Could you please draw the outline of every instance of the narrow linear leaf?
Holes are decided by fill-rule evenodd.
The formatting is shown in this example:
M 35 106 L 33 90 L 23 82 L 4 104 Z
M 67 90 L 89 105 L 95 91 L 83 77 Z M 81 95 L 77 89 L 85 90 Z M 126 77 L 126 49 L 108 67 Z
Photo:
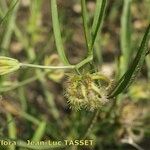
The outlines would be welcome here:
M 46 121 L 45 123 L 44 121 L 40 123 L 37 129 L 34 134 L 33 139 L 32 137 L 32 141 L 40 141 L 42 138 L 45 132 L 46 128 Z
M 62 40 L 61 35 L 60 27 L 58 17 L 57 5 L 56 0 L 50 0 L 51 4 L 51 5 L 52 21 L 54 34 L 56 45 L 59 56 L 62 61 L 65 65 L 68 65 L 69 63 L 66 57 L 64 49 Z
M 16 0 L 14 4 L 12 5 L 13 0 L 10 5 L 11 5 L 5 16 L 0 20 L 0 24 L 1 26 L 3 22 L 9 15 L 13 10 L 17 4 L 19 0 Z
M 40 121 L 35 117 L 30 114 L 27 113 L 23 111 L 20 113 L 21 114 L 19 115 L 28 121 L 32 122 L 34 124 L 39 125 L 40 123 Z
M 101 34 L 102 33 L 98 34 L 95 42 L 94 51 L 94 58 L 96 61 L 98 65 L 102 65 L 103 61 L 102 54 L 102 48 L 101 50 L 102 43 L 101 38 Z
M 81 0 L 82 14 L 83 24 L 84 28 L 84 32 L 86 43 L 88 50 L 89 56 L 91 52 L 90 45 L 91 41 L 90 43 L 90 33 L 88 25 L 88 16 L 86 6 L 86 4 L 85 0 Z
M 10 45 L 11 38 L 14 28 L 15 24 L 15 20 L 17 16 L 17 12 L 19 7 L 19 3 L 21 2 L 18 1 L 14 1 L 16 2 L 12 5 L 14 6 L 9 6 L 12 8 L 9 8 L 8 13 L 7 13 L 5 18 L 4 18 L 5 20 L 8 15 L 8 20 L 6 25 L 5 26 L 5 33 L 3 33 L 4 35 L 2 37 L 1 47 L 4 49 L 8 49 L 9 47 L 9 43 Z
M 7 114 L 7 119 L 9 123 L 8 124 L 8 130 L 9 138 L 14 139 L 16 139 L 17 130 L 16 129 L 16 125 L 14 119 L 10 113 Z M 16 146 L 14 145 L 10 145 L 9 148 L 11 150 L 15 150 L 16 148 Z
M 91 44 L 91 48 L 92 50 L 97 36 L 98 32 L 102 25 L 105 13 L 107 2 L 107 0 L 97 0 L 96 4 L 96 8 L 95 12 L 94 19 L 92 27 L 92 39 Z
M 131 56 L 133 51 L 131 51 L 131 9 L 130 11 L 131 1 L 133 0 L 124 0 L 124 4 L 122 16 L 121 21 L 121 47 L 123 58 L 123 63 L 121 65 L 122 70 L 120 71 L 124 73 L 124 69 L 126 71 L 130 62 L 130 56 Z
M 122 92 L 133 82 L 136 77 L 137 77 L 138 73 L 142 67 L 142 66 L 144 62 L 145 56 L 146 58 L 147 50 L 148 42 L 150 38 L 150 23 L 148 27 L 149 28 L 147 28 L 144 36 L 138 51 L 136 56 L 131 66 L 118 82 L 118 83 L 114 89 L 112 90 L 108 96 L 110 98 L 112 98 L 116 96 Z
M 146 59 L 146 61 L 148 72 L 148 77 L 150 80 L 150 57 L 149 55 Z

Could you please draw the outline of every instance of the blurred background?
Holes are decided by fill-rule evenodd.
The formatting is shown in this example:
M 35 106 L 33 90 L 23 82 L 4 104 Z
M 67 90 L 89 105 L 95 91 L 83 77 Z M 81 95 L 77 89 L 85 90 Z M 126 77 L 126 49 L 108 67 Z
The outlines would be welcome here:
M 93 113 L 85 110 L 77 111 L 77 112 L 70 109 L 64 96 L 66 76 L 65 72 L 61 70 L 57 70 L 48 72 L 44 70 L 38 69 L 25 68 L 11 74 L 4 76 L 0 76 L 0 139 L 14 139 L 22 141 L 22 144 L 15 146 L 4 146 L 0 145 L 0 149 L 5 149 L 12 150 L 25 148 L 30 149 L 23 145 L 23 141 L 29 139 L 37 141 L 51 139 L 49 140 L 79 139 L 84 133 L 91 117 Z M 99 150 L 132 150 L 136 149 L 141 150 L 146 150 L 150 149 L 150 109 L 149 105 L 150 93 L 150 56 L 147 56 L 142 70 L 138 78 L 126 93 L 119 95 L 117 104 L 110 101 L 108 105 L 101 108 L 97 121 L 87 139 L 93 139 L 95 144 L 91 147 L 73 147 L 71 146 L 66 148 L 60 147 L 57 149 L 81 149 L 88 150 L 92 149 Z M 0 56 L 5 56 L 15 58 L 22 62 L 29 63 L 47 65 L 54 65 L 58 66 L 63 64 L 58 57 L 54 38 L 51 15 L 51 8 L 49 0 L 0 0 Z M 126 68 L 122 67 L 121 59 L 123 56 L 123 51 L 121 47 L 121 33 L 123 26 L 122 22 L 123 12 L 125 5 L 125 0 L 108 0 L 107 9 L 102 28 L 98 35 L 95 45 L 95 62 L 100 71 L 111 79 L 116 80 L 124 73 Z M 67 57 L 72 65 L 81 61 L 87 54 L 84 36 L 84 30 L 83 26 L 80 0 L 57 0 L 60 25 L 63 42 Z M 139 46 L 147 26 L 150 20 L 150 0 L 132 0 L 131 4 L 129 8 L 131 17 L 129 24 L 130 30 L 130 48 L 133 54 L 128 58 L 128 62 L 132 62 Z M 87 8 L 89 15 L 89 26 L 93 19 L 95 7 L 95 0 L 87 0 Z M 47 149 L 53 148 L 52 146 Z

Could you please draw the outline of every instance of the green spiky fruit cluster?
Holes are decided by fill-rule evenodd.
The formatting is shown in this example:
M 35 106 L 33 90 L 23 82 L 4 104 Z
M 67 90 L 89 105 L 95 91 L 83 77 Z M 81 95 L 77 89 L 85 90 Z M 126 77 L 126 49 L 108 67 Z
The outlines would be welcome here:
M 68 79 L 66 83 L 66 88 L 65 95 L 71 108 L 76 110 L 85 109 L 92 111 L 98 109 L 102 106 L 108 102 L 107 95 L 107 87 L 109 85 L 107 82 L 107 86 L 102 83 L 106 82 L 106 78 L 108 83 L 110 81 L 104 76 L 100 74 L 90 74 L 86 73 L 88 74 L 77 75 L 73 74 L 69 75 Z

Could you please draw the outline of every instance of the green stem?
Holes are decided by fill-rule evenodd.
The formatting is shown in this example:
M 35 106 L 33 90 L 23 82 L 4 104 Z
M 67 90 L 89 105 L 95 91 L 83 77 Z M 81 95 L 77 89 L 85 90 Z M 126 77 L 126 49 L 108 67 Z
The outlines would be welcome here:
M 96 110 L 93 115 L 91 119 L 88 124 L 86 129 L 84 135 L 81 136 L 80 139 L 84 139 L 88 136 L 91 131 L 93 127 L 96 122 L 99 112 L 99 110 Z
M 11 6 L 4 17 L 0 20 L 0 25 L 1 25 L 8 15 L 13 11 L 19 0 L 16 0 L 14 4 L 12 5 Z
M 9 123 L 8 125 L 8 134 L 10 138 L 16 138 L 16 131 L 17 133 L 15 121 L 13 117 L 10 113 L 7 113 L 7 119 Z M 16 146 L 14 145 L 10 145 L 9 148 L 11 150 L 15 150 L 16 148 Z M 10 121 L 11 122 L 9 122 L 9 121 Z
M 133 52 L 131 48 L 131 1 L 133 0 L 124 0 L 123 11 L 121 19 L 121 34 L 120 38 L 121 42 L 121 47 L 122 55 L 120 65 L 120 75 L 121 77 L 126 70 L 127 70 L 131 59 L 130 59 L 132 55 Z
M 4 18 L 5 21 L 6 17 L 9 17 L 8 20 L 5 31 L 5 34 L 3 33 L 4 34 L 3 37 L 1 45 L 2 48 L 7 49 L 9 48 L 9 45 L 11 41 L 11 37 L 14 29 L 16 16 L 18 8 L 19 8 L 19 1 L 17 0 L 14 4 L 10 4 L 12 5 L 11 8 L 10 7 L 5 17 Z M 2 20 L 3 22 L 3 19 Z
M 23 67 L 39 68 L 42 69 L 79 69 L 80 68 L 91 61 L 93 58 L 93 56 L 91 55 L 89 56 L 79 63 L 75 65 L 71 65 L 61 66 L 46 66 L 42 65 L 30 64 L 20 63 L 20 66 Z
M 34 124 L 39 125 L 40 123 L 40 121 L 31 115 L 25 112 L 21 112 L 20 116 L 33 123 Z
M 88 17 L 86 8 L 86 4 L 85 0 L 81 0 L 82 14 L 83 23 L 84 29 L 84 33 L 87 47 L 89 56 L 92 52 L 92 50 L 90 48 L 90 42 L 91 44 L 90 37 L 90 32 L 88 26 Z
M 37 68 L 44 69 L 73 69 L 76 67 L 74 65 L 62 66 L 46 66 L 42 65 L 30 64 L 20 63 L 20 66 L 25 67 Z
M 52 22 L 54 34 L 55 41 L 58 53 L 60 58 L 65 65 L 68 65 L 69 63 L 67 58 L 65 54 L 65 51 L 63 45 L 63 41 L 61 35 L 61 28 L 60 30 L 59 18 L 58 20 L 59 16 L 58 15 L 57 4 L 56 0 L 50 0 L 51 4 L 51 10 L 52 18 Z
M 96 4 L 96 8 L 95 12 L 94 19 L 92 27 L 92 38 L 91 42 L 90 49 L 93 49 L 94 45 L 98 32 L 100 29 L 102 25 L 104 18 L 106 9 L 107 1 L 108 0 L 97 0 Z
M 17 88 L 24 86 L 27 84 L 28 84 L 37 80 L 38 78 L 38 76 L 34 76 L 34 77 L 29 78 L 22 81 L 13 85 L 14 86 L 11 86 L 3 88 L 0 89 L 0 92 L 6 92 L 14 90 Z
M 82 61 L 76 65 L 75 66 L 76 69 L 78 69 L 85 65 L 86 64 L 93 60 L 93 55 L 91 55 L 89 56 Z
M 39 68 L 42 69 L 75 69 L 77 70 L 83 66 L 87 63 L 91 61 L 93 58 L 93 56 L 90 56 L 88 57 L 79 63 L 75 65 L 61 66 L 46 66 L 40 65 L 30 64 L 20 63 L 20 66 L 23 67 Z M 12 86 L 4 88 L 2 88 L 1 87 L 0 92 L 5 92 L 10 91 L 25 85 L 35 81 L 38 79 L 38 76 L 33 76 L 35 77 L 32 77 L 16 84 Z M 45 75 L 47 73 L 46 71 Z

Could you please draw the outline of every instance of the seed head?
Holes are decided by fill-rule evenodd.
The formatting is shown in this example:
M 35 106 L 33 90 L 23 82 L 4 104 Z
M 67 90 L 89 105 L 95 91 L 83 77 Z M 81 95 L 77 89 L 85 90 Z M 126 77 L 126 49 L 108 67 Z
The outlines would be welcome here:
M 95 74 L 91 74 L 75 75 L 72 74 L 68 76 L 68 79 L 66 83 L 66 88 L 65 95 L 68 100 L 68 102 L 71 108 L 76 110 L 85 109 L 92 111 L 96 110 L 94 109 L 99 109 L 102 105 L 106 104 L 108 100 L 106 94 L 106 87 L 100 84 L 96 84 L 95 80 L 96 80 L 94 76 L 95 76 Z M 100 81 L 102 80 L 97 80 Z M 98 77 L 98 74 L 97 75 Z
M 8 74 L 8 73 L 18 70 L 20 68 L 20 64 L 18 60 L 7 57 L 0 56 L 0 75 Z

